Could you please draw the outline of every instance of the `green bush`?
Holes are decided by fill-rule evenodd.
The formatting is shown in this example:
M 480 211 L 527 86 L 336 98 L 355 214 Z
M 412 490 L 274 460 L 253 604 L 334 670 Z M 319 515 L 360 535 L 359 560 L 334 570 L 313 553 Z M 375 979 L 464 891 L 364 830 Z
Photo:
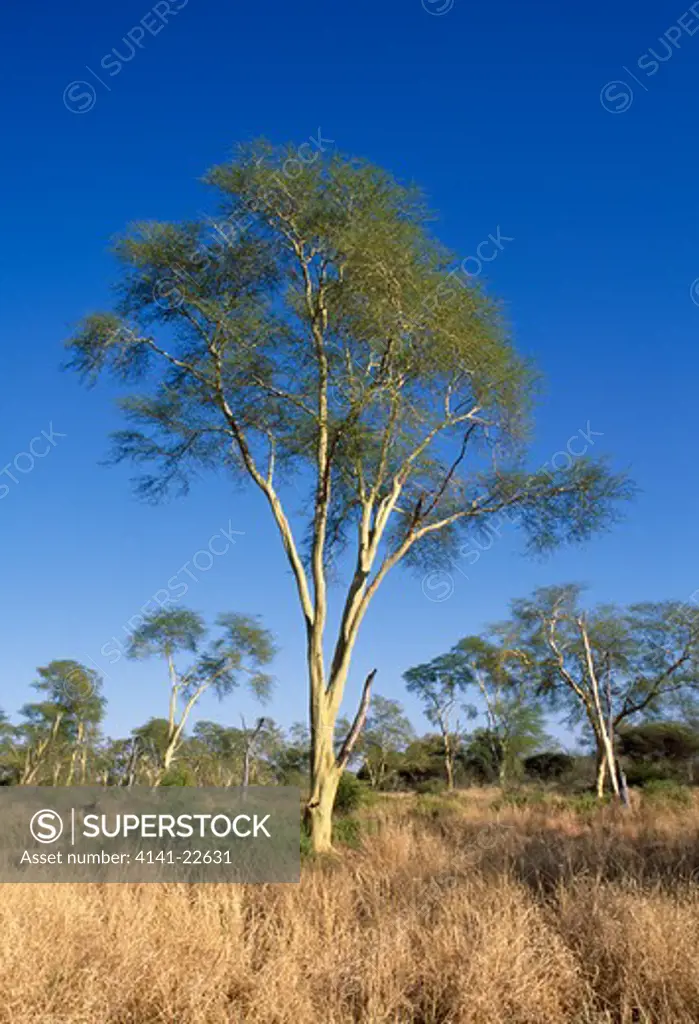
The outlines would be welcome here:
M 526 757 L 523 763 L 524 772 L 527 776 L 543 781 L 551 781 L 558 780 L 563 776 L 571 773 L 575 765 L 575 758 L 563 752 L 555 751 L 547 751 Z
M 643 788 L 643 798 L 655 803 L 666 803 L 678 806 L 689 806 L 692 802 L 692 793 L 690 788 L 668 779 L 649 780 Z
M 366 787 L 352 774 L 345 771 L 340 778 L 333 810 L 336 815 L 347 815 L 357 810 L 366 801 Z
M 566 802 L 568 807 L 576 813 L 586 815 L 592 814 L 596 812 L 602 807 L 610 803 L 611 797 L 605 794 L 601 799 L 597 797 L 596 793 L 590 792 L 585 792 L 569 798 Z
M 176 764 L 169 769 L 164 775 L 161 781 L 161 786 L 170 787 L 192 787 L 197 786 L 197 779 L 195 774 L 185 765 L 180 765 Z
M 428 779 L 417 783 L 414 787 L 414 791 L 419 795 L 439 795 L 445 793 L 447 789 L 446 783 L 441 779 Z
M 651 783 L 662 781 L 678 782 L 678 768 L 666 760 L 656 761 L 634 762 L 629 765 L 626 770 L 627 781 L 629 785 L 644 787 Z

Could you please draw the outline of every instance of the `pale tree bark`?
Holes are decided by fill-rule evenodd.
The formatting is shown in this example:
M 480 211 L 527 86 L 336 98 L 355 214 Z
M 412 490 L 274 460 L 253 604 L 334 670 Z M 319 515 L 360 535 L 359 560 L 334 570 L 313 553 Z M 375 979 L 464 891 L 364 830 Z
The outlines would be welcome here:
M 87 784 L 87 756 L 88 752 L 87 743 L 83 743 L 80 756 L 80 780 L 82 785 Z
M 596 734 L 602 746 L 607 765 L 607 769 L 614 794 L 617 800 L 620 796 L 620 792 L 613 744 L 607 724 L 601 702 L 599 681 L 592 653 L 587 627 L 584 618 L 580 617 L 577 622 L 583 642 L 594 711 L 597 727 Z
M 454 774 L 453 753 L 449 735 L 446 732 L 444 736 L 445 758 L 445 765 L 447 780 L 447 787 L 450 792 L 454 789 Z
M 509 757 L 509 743 L 505 737 L 499 737 L 500 743 L 500 762 L 498 774 L 498 781 L 501 789 L 505 789 L 508 781 Z
M 619 796 L 624 807 L 628 808 L 630 804 L 629 793 L 625 774 L 616 756 L 616 742 L 614 706 L 612 683 L 612 666 L 610 660 L 607 666 L 606 685 L 608 714 L 608 733 L 612 754 L 612 759 L 615 769 L 619 791 Z
M 454 789 L 454 753 L 453 746 L 447 723 L 440 716 L 439 725 L 443 743 L 445 771 L 447 787 L 450 792 Z
M 339 781 L 365 722 L 370 700 L 371 687 L 377 670 L 372 670 L 365 681 L 361 701 L 351 728 L 338 754 L 334 752 L 334 733 L 338 710 L 327 690 L 316 680 L 315 686 L 311 685 L 311 722 L 315 724 L 311 732 L 311 784 L 306 810 L 306 825 L 311 836 L 314 852 L 319 853 L 328 852 L 332 847 L 332 814 Z
M 84 755 L 85 731 L 85 723 L 79 720 L 78 724 L 76 740 L 71 753 L 66 781 L 66 786 L 72 785 L 75 775 L 76 764 L 80 753 Z M 83 763 L 83 774 L 84 772 L 84 761 Z
M 170 735 L 165 749 L 162 756 L 161 764 L 157 772 L 154 783 L 155 786 L 160 786 L 164 777 L 172 766 L 175 756 L 180 745 L 181 736 L 185 726 L 186 716 L 183 715 L 181 721 L 175 726 L 173 731 Z
M 242 780 L 242 787 L 247 788 L 250 783 L 251 763 L 256 741 L 265 723 L 264 717 L 259 718 L 253 731 L 248 731 L 244 717 L 241 716 L 244 738 L 244 750 Z
M 599 747 L 596 758 L 596 791 L 598 799 L 602 799 L 604 795 L 605 782 L 607 771 L 607 760 L 606 755 L 603 749 Z
M 124 785 L 127 788 L 132 788 L 135 782 L 138 766 L 138 762 L 141 754 L 140 743 L 137 737 L 133 737 L 125 774 Z
M 65 786 L 72 786 L 75 775 L 75 770 L 78 753 L 77 747 L 73 747 L 69 760 L 68 768 L 67 772 Z
M 34 747 L 29 746 L 26 751 L 24 768 L 19 781 L 19 785 L 32 785 L 35 781 L 40 769 L 44 764 L 56 740 L 63 717 L 63 712 L 59 712 L 55 718 L 48 736 Z
M 332 846 L 332 812 L 340 776 L 334 749 L 334 734 L 335 720 L 322 683 L 311 675 L 311 764 L 310 789 L 306 810 L 306 821 L 315 853 L 327 852 Z

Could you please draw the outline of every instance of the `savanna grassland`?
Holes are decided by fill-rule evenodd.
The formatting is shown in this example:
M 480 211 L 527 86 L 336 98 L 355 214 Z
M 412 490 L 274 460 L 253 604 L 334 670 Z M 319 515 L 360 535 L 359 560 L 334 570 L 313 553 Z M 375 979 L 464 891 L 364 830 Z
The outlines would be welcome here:
M 699 800 L 685 792 L 683 800 L 661 802 L 635 796 L 631 810 L 591 807 L 586 800 L 550 797 L 502 802 L 494 790 L 472 789 L 450 796 L 385 796 L 339 824 L 346 841 L 334 856 L 305 860 L 300 885 L 233 886 L 135 885 L 4 885 L 0 893 L 0 1023 L 5 1024 L 171 1024 L 248 1024 L 409 1024 L 546 1024 L 608 1022 L 655 1024 L 689 1024 L 699 1019 L 699 893 L 694 882 L 699 865 Z

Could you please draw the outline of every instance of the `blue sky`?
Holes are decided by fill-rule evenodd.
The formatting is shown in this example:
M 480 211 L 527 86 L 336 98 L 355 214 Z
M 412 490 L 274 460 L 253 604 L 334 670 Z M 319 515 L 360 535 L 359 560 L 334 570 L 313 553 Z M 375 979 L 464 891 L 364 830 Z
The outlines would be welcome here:
M 687 598 L 699 585 L 695 540 L 699 495 L 696 468 L 699 299 L 697 229 L 695 108 L 699 83 L 699 15 L 680 5 L 594 1 L 585 5 L 435 0 L 231 4 L 216 0 L 56 4 L 38 0 L 31 8 L 15 5 L 4 14 L 5 155 L 0 166 L 5 244 L 0 257 L 0 317 L 5 379 L 0 414 L 0 462 L 16 478 L 0 475 L 2 544 L 4 669 L 0 705 L 12 714 L 30 695 L 36 667 L 61 656 L 83 660 L 103 672 L 109 705 L 107 732 L 119 736 L 166 706 L 162 669 L 154 664 L 111 663 L 100 649 L 223 528 L 238 531 L 228 552 L 187 582 L 185 603 L 211 618 L 226 609 L 258 613 L 279 638 L 278 689 L 269 711 L 284 725 L 305 717 L 304 644 L 290 578 L 261 499 L 217 477 L 202 478 L 188 498 L 155 509 L 138 503 L 129 490 L 130 468 L 102 469 L 108 434 L 118 423 L 109 386 L 87 392 L 61 368 L 63 341 L 80 316 L 108 304 L 114 269 L 108 242 L 132 220 L 194 217 L 211 200 L 197 179 L 242 140 L 262 135 L 299 144 L 320 132 L 335 148 L 367 158 L 421 184 L 441 216 L 437 231 L 465 259 L 493 233 L 509 239 L 483 272 L 490 290 L 504 299 L 517 343 L 542 368 L 548 385 L 539 408 L 532 464 L 541 465 L 589 423 L 598 451 L 631 471 L 643 492 L 614 533 L 540 563 L 524 560 L 513 529 L 471 566 L 453 567 L 453 594 L 401 572 L 390 580 L 366 620 L 348 693 L 348 708 L 368 668 L 378 667 L 377 691 L 403 700 L 418 727 L 425 724 L 401 684 L 401 672 L 506 614 L 509 600 L 547 582 L 587 581 L 595 601 Z M 239 711 L 256 711 L 249 699 L 233 697 L 222 705 L 207 700 L 199 715 L 237 724 Z M 47 456 L 13 462 L 51 424 L 55 440 Z

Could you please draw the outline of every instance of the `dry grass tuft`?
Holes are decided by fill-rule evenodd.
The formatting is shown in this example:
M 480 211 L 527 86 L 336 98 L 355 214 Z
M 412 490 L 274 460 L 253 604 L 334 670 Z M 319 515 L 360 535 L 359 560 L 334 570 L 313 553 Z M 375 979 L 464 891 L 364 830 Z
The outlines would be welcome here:
M 0 906 L 0 1024 L 234 1024 L 347 1024 L 358 1021 L 374 1024 L 602 1024 L 692 1024 L 699 1019 L 699 896 L 693 884 L 699 861 L 699 807 L 669 810 L 639 806 L 624 817 L 613 811 L 577 814 L 562 806 L 491 809 L 493 795 L 480 792 L 453 799 L 386 800 L 370 811 L 363 848 L 326 862 L 307 864 L 299 886 L 137 886 L 3 885 Z

